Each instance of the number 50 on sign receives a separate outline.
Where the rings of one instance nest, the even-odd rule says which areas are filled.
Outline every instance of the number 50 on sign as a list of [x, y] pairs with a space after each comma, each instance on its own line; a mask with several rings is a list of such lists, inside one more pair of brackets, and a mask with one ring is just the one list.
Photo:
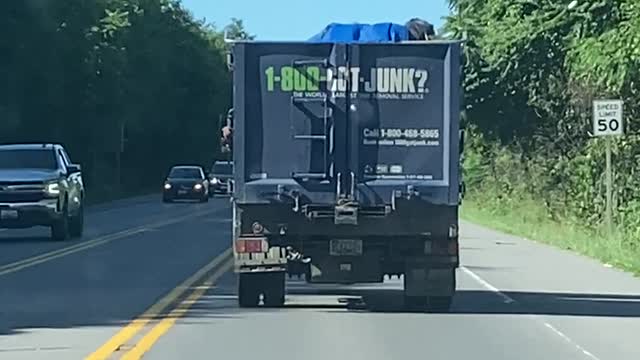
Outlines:
[[623, 100], [593, 100], [593, 132], [594, 136], [623, 135]]

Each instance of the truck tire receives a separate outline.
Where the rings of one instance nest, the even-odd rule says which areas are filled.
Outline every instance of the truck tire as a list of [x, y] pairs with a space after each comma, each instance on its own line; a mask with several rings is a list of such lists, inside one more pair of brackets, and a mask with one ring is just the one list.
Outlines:
[[255, 274], [247, 274], [241, 273], [238, 277], [238, 306], [244, 308], [257, 307], [259, 303], [259, 298], [260, 292], [258, 287], [259, 283], [255, 280]]
[[79, 238], [83, 236], [84, 222], [84, 207], [82, 203], [78, 210], [78, 214], [71, 218], [69, 225], [69, 230], [71, 237], [75, 238]]
[[428, 308], [429, 312], [449, 312], [453, 300], [452, 296], [433, 296], [428, 298]]
[[265, 278], [262, 283], [265, 284], [264, 294], [264, 306], [269, 307], [282, 307], [285, 302], [285, 286], [286, 272], [276, 272], [274, 273], [263, 274]]
[[55, 241], [66, 241], [69, 237], [69, 221], [68, 210], [65, 204], [61, 218], [53, 223], [51, 227], [51, 238]]

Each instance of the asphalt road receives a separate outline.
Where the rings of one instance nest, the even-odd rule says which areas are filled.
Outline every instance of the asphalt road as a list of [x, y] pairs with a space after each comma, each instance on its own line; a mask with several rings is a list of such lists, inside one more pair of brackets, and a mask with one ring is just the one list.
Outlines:
[[[46, 231], [0, 231], [0, 359], [17, 359], [160, 359], [323, 359], [423, 359], [616, 360], [640, 360], [640, 279], [573, 254], [464, 223], [462, 230], [462, 267], [458, 273], [458, 291], [450, 314], [402, 313], [401, 279], [391, 279], [377, 286], [312, 286], [290, 279], [286, 308], [242, 310], [236, 306], [234, 274], [229, 273], [230, 213], [227, 199], [221, 197], [206, 204], [162, 204], [157, 196], [130, 200], [90, 209], [87, 218], [87, 231], [83, 239], [64, 243], [49, 242]], [[346, 300], [363, 298], [365, 306], [349, 306]]]

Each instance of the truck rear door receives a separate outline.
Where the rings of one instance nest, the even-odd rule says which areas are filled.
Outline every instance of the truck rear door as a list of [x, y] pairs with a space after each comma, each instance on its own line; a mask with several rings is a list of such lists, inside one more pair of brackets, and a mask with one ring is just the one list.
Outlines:
[[[434, 203], [450, 203], [452, 198], [457, 202], [458, 147], [457, 134], [459, 110], [457, 88], [459, 68], [458, 63], [459, 53], [448, 43], [393, 44], [356, 44], [349, 47], [349, 65], [352, 96], [348, 98], [348, 141], [349, 171], [353, 171], [357, 180], [355, 195], [359, 202], [366, 205], [389, 203], [394, 192], [402, 191], [404, 195], [413, 192]], [[453, 134], [457, 141], [450, 141]]]
[[345, 57], [344, 45], [341, 55], [335, 55], [341, 51], [330, 44], [269, 43], [237, 44], [234, 51], [235, 59], [234, 82], [245, 89], [234, 100], [236, 123], [237, 143], [234, 149], [237, 169], [242, 171], [237, 175], [244, 188], [238, 195], [241, 202], [267, 201], [269, 194], [282, 197], [290, 195], [293, 189], [308, 203], [332, 203], [335, 199], [338, 175], [346, 165], [343, 155], [346, 132], [345, 113], [328, 94], [327, 79], [338, 66], [336, 62]]
[[392, 195], [400, 191], [415, 191], [428, 201], [441, 204], [458, 202], [457, 173], [457, 141], [450, 141], [452, 134], [457, 135], [459, 103], [456, 84], [459, 80], [459, 48], [448, 42], [438, 42], [404, 44], [242, 43], [235, 45], [234, 82], [242, 91], [235, 91], [234, 105], [236, 121], [234, 155], [238, 201], [251, 203], [269, 201], [269, 196], [290, 196], [294, 190], [303, 203], [332, 205], [341, 197], [352, 199], [365, 206], [383, 206], [392, 202]]

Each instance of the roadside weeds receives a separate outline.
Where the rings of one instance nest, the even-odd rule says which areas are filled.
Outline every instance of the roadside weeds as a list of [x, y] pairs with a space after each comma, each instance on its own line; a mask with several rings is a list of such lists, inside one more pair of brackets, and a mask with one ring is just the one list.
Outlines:
[[468, 221], [510, 234], [522, 237], [568, 250], [596, 259], [603, 263], [632, 273], [640, 277], [640, 247], [625, 241], [623, 235], [619, 233], [609, 240], [602, 232], [562, 222], [553, 221], [548, 215], [544, 207], [532, 201], [524, 201], [512, 202], [508, 206], [471, 197], [465, 199], [460, 209], [461, 218]]

